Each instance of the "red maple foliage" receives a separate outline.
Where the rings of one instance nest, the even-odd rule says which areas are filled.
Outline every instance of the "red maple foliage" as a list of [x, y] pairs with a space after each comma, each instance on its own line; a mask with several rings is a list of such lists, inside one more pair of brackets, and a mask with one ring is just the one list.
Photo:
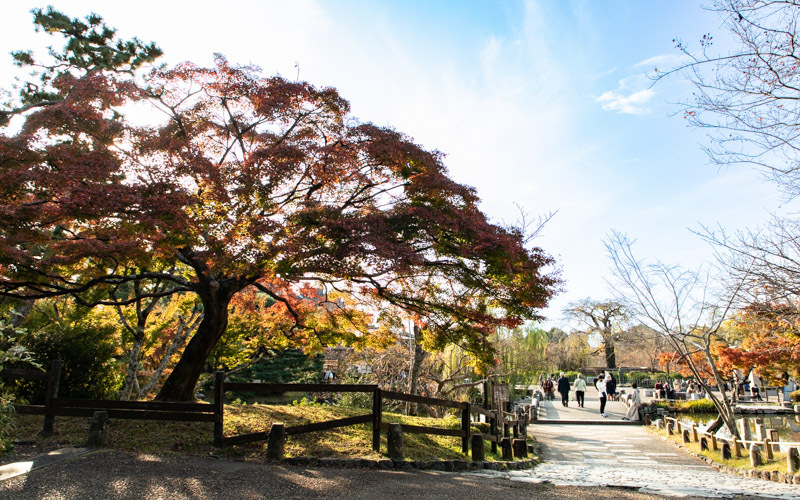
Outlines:
[[[25, 123], [17, 133], [0, 128], [0, 295], [33, 298], [68, 294], [87, 304], [110, 302], [109, 291], [134, 279], [168, 279], [173, 285], [162, 293], [193, 292], [202, 300], [204, 318], [160, 392], [159, 399], [190, 400], [207, 356], [225, 330], [232, 298], [252, 286], [283, 304], [297, 330], [309, 329], [297, 300], [306, 284], [350, 294], [357, 302], [370, 302], [373, 307], [396, 306], [425, 319], [426, 335], [435, 347], [454, 342], [490, 360], [492, 349], [485, 336], [497, 326], [514, 326], [534, 318], [561, 285], [553, 259], [539, 248], [526, 248], [522, 230], [491, 224], [478, 207], [476, 191], [450, 180], [439, 152], [426, 151], [400, 132], [357, 121], [349, 115], [349, 105], [335, 90], [277, 77], [261, 77], [254, 68], [235, 66], [219, 55], [213, 68], [201, 68], [189, 63], [155, 70], [143, 81], [129, 74], [90, 67], [82, 73], [66, 72], [53, 79], [53, 96], [45, 105], [17, 108]], [[137, 124], [127, 118], [131, 106], [157, 108], [161, 123]], [[180, 266], [166, 274], [164, 263]]]

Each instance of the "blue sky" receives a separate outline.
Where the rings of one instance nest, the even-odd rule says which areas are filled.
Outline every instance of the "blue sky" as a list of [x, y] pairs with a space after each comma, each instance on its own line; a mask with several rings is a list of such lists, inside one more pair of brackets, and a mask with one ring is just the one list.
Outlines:
[[[688, 97], [691, 88], [678, 77], [651, 87], [644, 73], [671, 66], [678, 54], [672, 41], [675, 37], [691, 43], [710, 31], [721, 47], [725, 42], [719, 19], [690, 0], [650, 1], [377, 1], [333, 0], [190, 2], [177, 1], [99, 2], [52, 0], [52, 5], [73, 17], [96, 11], [124, 37], [134, 36], [160, 44], [168, 62], [189, 60], [208, 65], [217, 51], [235, 63], [258, 65], [266, 73], [307, 80], [318, 86], [334, 86], [351, 102], [353, 114], [362, 120], [397, 128], [427, 148], [447, 153], [446, 163], [454, 179], [477, 188], [484, 210], [494, 221], [515, 221], [519, 204], [532, 216], [558, 210], [536, 243], [555, 256], [562, 267], [567, 290], [544, 312], [555, 326], [568, 303], [586, 297], [603, 300], [613, 295], [606, 285], [609, 263], [601, 240], [614, 228], [636, 239], [639, 256], [695, 266], [713, 254], [689, 229], [718, 224], [730, 230], [762, 224], [772, 211], [787, 210], [775, 188], [746, 167], [717, 171], [700, 150], [706, 133], [687, 128], [674, 103]], [[46, 5], [19, 1], [3, 6], [6, 28], [0, 34], [0, 53], [43, 43], [32, 31], [30, 8]], [[0, 67], [10, 69], [10, 57]], [[0, 76], [4, 88], [8, 78]]]

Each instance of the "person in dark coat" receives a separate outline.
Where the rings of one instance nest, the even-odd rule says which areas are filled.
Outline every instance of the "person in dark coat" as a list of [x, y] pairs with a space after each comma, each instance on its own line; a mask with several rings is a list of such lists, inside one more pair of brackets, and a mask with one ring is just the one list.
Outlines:
[[557, 390], [561, 395], [562, 401], [562, 405], [566, 407], [568, 406], [569, 394], [570, 388], [570, 384], [568, 379], [562, 371], [558, 380]]

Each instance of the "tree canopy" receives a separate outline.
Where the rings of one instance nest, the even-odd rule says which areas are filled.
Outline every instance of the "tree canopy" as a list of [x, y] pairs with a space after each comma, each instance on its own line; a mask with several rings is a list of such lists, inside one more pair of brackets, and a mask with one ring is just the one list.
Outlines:
[[[202, 303], [203, 318], [160, 393], [160, 399], [189, 399], [208, 355], [226, 329], [231, 298], [250, 287], [280, 303], [293, 324], [286, 332], [324, 333], [304, 321], [304, 303], [313, 287], [319, 308], [361, 307], [376, 311], [390, 305], [424, 318], [425, 334], [437, 347], [453, 343], [490, 360], [492, 349], [485, 335], [497, 326], [513, 327], [536, 317], [561, 284], [553, 258], [538, 247], [527, 248], [523, 229], [492, 224], [479, 208], [476, 190], [450, 180], [440, 152], [424, 150], [399, 131], [359, 122], [349, 115], [349, 103], [332, 88], [260, 75], [256, 68], [236, 66], [219, 54], [213, 67], [201, 68], [189, 62], [140, 74], [136, 68], [161, 52], [155, 46], [117, 41], [98, 16], [67, 22], [60, 12], [37, 13], [35, 22], [49, 31], [57, 20], [67, 40], [64, 53], [84, 54], [91, 45], [95, 57], [58, 57], [51, 63], [39, 63], [32, 54], [16, 57], [17, 62], [42, 68], [40, 98], [31, 98], [25, 86], [18, 101], [4, 106], [5, 123], [19, 122], [21, 126], [0, 128], [0, 294], [29, 300], [67, 294], [86, 305], [130, 303], [138, 299], [181, 292], [195, 293]], [[170, 286], [142, 287], [138, 298], [116, 293], [126, 284], [151, 280]], [[156, 118], [144, 124], [131, 118], [132, 110], [149, 109]], [[334, 291], [354, 298], [348, 305], [324, 298]]]

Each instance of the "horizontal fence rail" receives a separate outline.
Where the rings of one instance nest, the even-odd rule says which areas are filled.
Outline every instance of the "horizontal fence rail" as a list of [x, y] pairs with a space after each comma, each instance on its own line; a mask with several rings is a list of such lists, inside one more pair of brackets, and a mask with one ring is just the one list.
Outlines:
[[496, 451], [497, 443], [508, 437], [512, 428], [516, 439], [518, 432], [524, 434], [527, 421], [498, 410], [489, 410], [470, 403], [384, 390], [375, 384], [335, 384], [309, 383], [305, 384], [225, 382], [226, 374], [222, 372], [215, 373], [214, 403], [102, 400], [58, 397], [62, 361], [54, 360], [49, 371], [18, 369], [7, 369], [0, 371], [0, 378], [40, 380], [47, 384], [45, 403], [32, 405], [14, 405], [19, 414], [37, 414], [46, 416], [42, 434], [46, 436], [52, 434], [55, 416], [96, 417], [97, 412], [104, 412], [109, 419], [120, 419], [213, 422], [214, 446], [230, 446], [266, 440], [272, 445], [271, 431], [262, 431], [230, 436], [223, 436], [224, 412], [224, 396], [226, 392], [247, 392], [260, 394], [311, 393], [371, 393], [373, 402], [371, 413], [326, 421], [306, 423], [285, 427], [280, 423], [272, 423], [273, 429], [279, 429], [277, 436], [292, 436], [356, 425], [372, 424], [372, 450], [380, 452], [381, 431], [390, 427], [383, 420], [383, 399], [460, 410], [461, 421], [459, 428], [444, 428], [421, 425], [399, 424], [402, 431], [409, 434], [427, 434], [462, 438], [462, 452], [467, 453], [471, 435], [471, 414], [482, 415], [489, 420], [491, 433], [479, 434], [482, 440], [492, 442], [492, 452]]

